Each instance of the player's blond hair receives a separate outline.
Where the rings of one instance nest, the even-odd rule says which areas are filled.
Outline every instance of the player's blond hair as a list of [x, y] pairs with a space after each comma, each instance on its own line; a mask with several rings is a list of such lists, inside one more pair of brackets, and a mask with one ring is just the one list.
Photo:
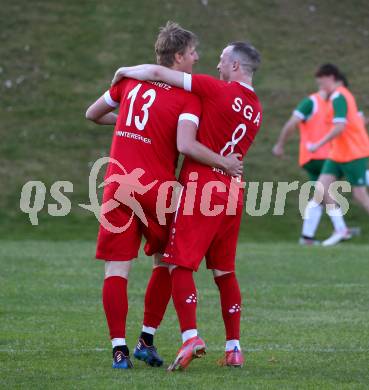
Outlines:
[[179, 24], [174, 22], [168, 21], [164, 27], [161, 27], [155, 44], [155, 51], [157, 59], [157, 63], [161, 65], [169, 67], [174, 64], [175, 56], [176, 53], [183, 54], [188, 47], [192, 46], [196, 46], [198, 44], [198, 40], [195, 34], [188, 30], [183, 29]]

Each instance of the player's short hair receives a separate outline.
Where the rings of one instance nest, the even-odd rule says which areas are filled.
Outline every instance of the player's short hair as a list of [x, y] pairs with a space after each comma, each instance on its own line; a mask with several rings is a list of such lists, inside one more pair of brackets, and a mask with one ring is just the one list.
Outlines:
[[231, 58], [234, 60], [238, 60], [240, 63], [240, 65], [244, 72], [251, 75], [257, 70], [261, 62], [261, 58], [260, 54], [256, 48], [248, 42], [239, 41], [235, 41], [228, 44], [232, 47]]
[[333, 76], [336, 81], [342, 80], [342, 75], [339, 69], [336, 65], [330, 63], [326, 63], [326, 64], [321, 65], [318, 69], [315, 74], [315, 77], [319, 78], [322, 77], [329, 76]]
[[161, 27], [155, 44], [155, 51], [157, 59], [157, 63], [161, 65], [169, 67], [174, 64], [175, 57], [175, 53], [184, 54], [185, 50], [190, 46], [195, 46], [198, 44], [198, 40], [196, 36], [193, 32], [183, 29], [179, 24], [174, 22], [168, 21], [164, 27]]
[[347, 78], [345, 74], [341, 72], [340, 72], [338, 76], [338, 79], [337, 80], [342, 82], [343, 84], [346, 88], [349, 87], [349, 83]]

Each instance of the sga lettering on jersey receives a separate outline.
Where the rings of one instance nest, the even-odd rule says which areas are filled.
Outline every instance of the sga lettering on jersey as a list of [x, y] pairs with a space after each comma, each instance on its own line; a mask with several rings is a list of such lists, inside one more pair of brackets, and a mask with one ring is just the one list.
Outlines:
[[[226, 82], [207, 75], [190, 75], [188, 74], [184, 76], [184, 84], [186, 89], [198, 95], [201, 99], [203, 107], [203, 113], [198, 134], [198, 140], [209, 148], [218, 153], [229, 154], [229, 149], [244, 156], [252, 143], [260, 127], [262, 120], [262, 110], [259, 100], [252, 87], [246, 83], [242, 82]], [[228, 151], [224, 149], [228, 145]]]
[[254, 109], [251, 105], [247, 104], [244, 106], [243, 110], [242, 111], [243, 102], [242, 98], [240, 97], [236, 97], [233, 104], [232, 105], [232, 109], [236, 112], [243, 112], [243, 115], [245, 119], [253, 122], [254, 124], [259, 125], [260, 119], [262, 114], [258, 111], [256, 115], [254, 115]]
[[[262, 121], [262, 108], [258, 98], [252, 86], [242, 82], [226, 82], [207, 75], [188, 75], [184, 75], [184, 85], [187, 90], [196, 94], [202, 99], [203, 113], [198, 132], [198, 140], [215, 152], [227, 156], [233, 153], [237, 153], [244, 157], [247, 152], [260, 128]], [[207, 182], [219, 180], [225, 184], [226, 192], [216, 191], [218, 197], [227, 198], [232, 179], [219, 168], [210, 168], [186, 157], [180, 177], [181, 183], [188, 183], [190, 172], [197, 172], [199, 176], [199, 186], [205, 186]], [[241, 177], [235, 181], [240, 182]], [[242, 195], [238, 198], [241, 202]]]

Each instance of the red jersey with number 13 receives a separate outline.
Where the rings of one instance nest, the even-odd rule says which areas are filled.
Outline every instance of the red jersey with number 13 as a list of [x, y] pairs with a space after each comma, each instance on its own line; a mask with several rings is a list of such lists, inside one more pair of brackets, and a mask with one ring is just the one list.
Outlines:
[[[226, 156], [232, 153], [239, 153], [244, 157], [247, 152], [260, 128], [262, 120], [262, 108], [258, 98], [254, 90], [250, 85], [240, 82], [226, 82], [207, 75], [196, 75], [184, 74], [184, 88], [199, 96], [201, 99], [203, 109], [202, 118], [198, 132], [197, 140], [219, 154]], [[230, 183], [230, 177], [218, 169], [205, 166], [190, 159], [186, 158], [181, 176], [182, 179], [187, 180], [189, 173], [193, 171], [201, 173], [202, 179], [213, 180], [219, 180], [223, 182], [227, 185]], [[199, 177], [200, 181], [204, 181]]]
[[[123, 79], [108, 90], [104, 96], [106, 103], [113, 107], [119, 107], [119, 113], [113, 135], [110, 157], [118, 160], [129, 173], [136, 168], [144, 168], [143, 182], [149, 182], [156, 178], [160, 181], [175, 180], [175, 173], [178, 157], [176, 142], [177, 125], [180, 120], [190, 120], [198, 126], [201, 110], [201, 101], [197, 96], [178, 88], [173, 87], [161, 82], [147, 82], [130, 79]], [[116, 164], [110, 163], [106, 174], [106, 178], [114, 173], [123, 174]]]

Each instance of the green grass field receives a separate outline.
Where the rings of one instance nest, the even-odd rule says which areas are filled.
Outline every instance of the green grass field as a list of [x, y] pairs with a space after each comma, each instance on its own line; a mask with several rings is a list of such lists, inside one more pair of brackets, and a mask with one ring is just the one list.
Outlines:
[[[336, 248], [301, 248], [296, 244], [301, 225], [296, 193], [287, 195], [286, 213], [282, 216], [247, 217], [241, 227], [238, 257], [238, 271], [245, 301], [242, 324], [243, 343], [249, 360], [243, 370], [230, 370], [217, 367], [216, 362], [223, 350], [223, 330], [216, 289], [208, 272], [202, 269], [197, 275], [199, 291], [199, 327], [210, 348], [206, 358], [195, 362], [187, 373], [169, 374], [163, 369], [150, 369], [138, 362], [132, 372], [115, 372], [110, 369], [110, 346], [101, 304], [102, 264], [93, 260], [97, 223], [93, 215], [76, 206], [88, 200], [88, 175], [92, 162], [109, 152], [112, 129], [99, 127], [84, 120], [85, 109], [109, 86], [113, 71], [120, 65], [154, 61], [153, 44], [159, 27], [171, 19], [196, 32], [200, 39], [200, 60], [195, 72], [214, 74], [221, 48], [234, 39], [248, 39], [262, 52], [263, 64], [255, 79], [255, 86], [264, 107], [264, 121], [262, 129], [245, 162], [245, 172], [248, 181], [302, 181], [307, 179], [297, 165], [297, 136], [289, 146], [290, 159], [282, 161], [273, 158], [270, 152], [281, 127], [299, 100], [316, 88], [312, 75], [321, 62], [334, 61], [346, 72], [360, 108], [369, 116], [369, 28], [369, 8], [366, 0], [315, 1], [299, 0], [209, 0], [207, 7], [204, 0], [160, 0], [54, 1], [0, 0], [0, 312], [0, 388], [106, 388], [110, 385], [126, 388], [157, 388], [226, 389], [230, 388], [281, 389], [369, 389], [369, 239], [368, 217], [354, 203], [346, 218], [349, 225], [362, 227], [362, 236]], [[27, 180], [42, 180], [48, 188], [57, 180], [73, 181], [72, 212], [67, 217], [51, 218], [46, 213], [48, 198], [38, 227], [33, 227], [19, 208], [20, 189]], [[141, 322], [144, 290], [150, 271], [150, 262], [143, 258], [133, 269], [129, 286], [131, 303], [128, 321], [128, 342], [133, 349]], [[173, 358], [180, 342], [176, 316], [171, 306], [157, 338], [157, 344], [167, 363]], [[325, 217], [318, 233], [318, 238], [326, 238], [332, 228]]]
[[[111, 369], [111, 351], [101, 303], [102, 263], [93, 260], [94, 241], [53, 242], [36, 241], [2, 241], [0, 247], [1, 284], [2, 288], [0, 363], [0, 387], [5, 388], [98, 388], [121, 387], [130, 389], [161, 388], [223, 389], [227, 388], [274, 389], [367, 389], [369, 385], [368, 363], [369, 353], [369, 265], [367, 256], [369, 246], [346, 244], [328, 250], [321, 248], [301, 248], [294, 244], [240, 243], [238, 254], [238, 274], [244, 298], [244, 309], [242, 319], [242, 342], [247, 352], [247, 363], [242, 370], [217, 367], [217, 359], [222, 355], [224, 334], [218, 301], [218, 293], [209, 273], [202, 268], [196, 276], [199, 292], [198, 318], [199, 328], [209, 347], [207, 357], [193, 363], [186, 373], [167, 373], [164, 368], [156, 369], [147, 367], [141, 362], [136, 362], [134, 370], [119, 372]], [[141, 257], [131, 272], [132, 279], [129, 284], [130, 306], [127, 337], [129, 346], [133, 348], [141, 323], [144, 290], [150, 271], [149, 259]], [[167, 364], [174, 357], [180, 342], [180, 335], [174, 310], [170, 307], [156, 339], [157, 345]]]

